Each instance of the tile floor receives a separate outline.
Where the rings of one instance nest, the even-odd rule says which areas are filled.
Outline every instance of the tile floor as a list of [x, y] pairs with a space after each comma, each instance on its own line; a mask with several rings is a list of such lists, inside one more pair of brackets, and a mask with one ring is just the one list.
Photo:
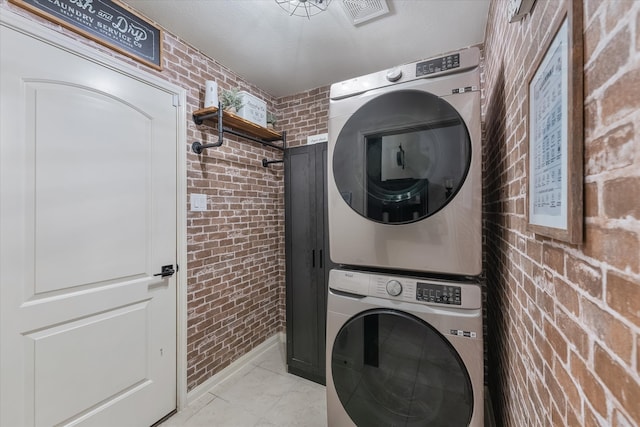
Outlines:
[[162, 423], [161, 427], [252, 427], [256, 426], [326, 427], [327, 423], [325, 387], [286, 372], [286, 344], [278, 342], [270, 347], [238, 371], [210, 390], [203, 396], [184, 410]]

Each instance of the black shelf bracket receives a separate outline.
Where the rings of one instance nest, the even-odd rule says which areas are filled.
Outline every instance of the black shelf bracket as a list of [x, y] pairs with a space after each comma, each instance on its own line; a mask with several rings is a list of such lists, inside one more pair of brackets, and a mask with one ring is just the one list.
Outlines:
[[210, 115], [199, 117], [193, 115], [193, 120], [196, 125], [202, 125], [205, 119], [213, 117], [217, 115], [218, 127], [218, 141], [215, 143], [206, 144], [202, 144], [198, 141], [193, 142], [192, 147], [192, 151], [198, 155], [202, 153], [204, 149], [218, 147], [223, 144], [224, 132], [223, 121], [222, 108], [221, 110], [222, 105], [219, 103], [217, 112]]
[[[273, 160], [269, 160], [263, 157], [262, 162], [262, 166], [266, 168], [268, 168], [270, 164], [284, 163], [284, 159]], [[284, 155], [284, 151], [286, 150], [286, 131], [282, 131], [282, 143], [283, 141], [282, 147], [276, 147], [279, 149], [283, 152], [283, 157]]]
[[[284, 152], [286, 148], [286, 132], [282, 132], [282, 146], [274, 144], [270, 141], [252, 136], [228, 127], [223, 127], [223, 111], [222, 106], [219, 102], [217, 111], [213, 113], [200, 116], [192, 115], [193, 121], [196, 125], [202, 125], [206, 119], [217, 118], [218, 138], [218, 142], [207, 144], [203, 144], [198, 141], [193, 142], [192, 147], [192, 151], [197, 154], [201, 154], [204, 149], [222, 146], [224, 139], [224, 134], [227, 133], [258, 143], [262, 145], [277, 149]], [[269, 164], [283, 162], [283, 160], [278, 160], [268, 161], [267, 159], [263, 159], [262, 163], [264, 167], [268, 167]]]
[[271, 164], [283, 163], [284, 162], [283, 158], [282, 160], [268, 160], [265, 158], [263, 158], [262, 161], [262, 165], [263, 167], [267, 167]]

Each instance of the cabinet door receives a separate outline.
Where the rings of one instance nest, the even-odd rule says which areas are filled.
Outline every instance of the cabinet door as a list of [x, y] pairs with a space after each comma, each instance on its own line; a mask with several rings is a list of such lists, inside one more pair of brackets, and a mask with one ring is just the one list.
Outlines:
[[287, 150], [285, 154], [285, 203], [286, 253], [286, 285], [287, 361], [290, 372], [304, 376], [317, 374], [319, 347], [316, 331], [321, 327], [316, 311], [318, 290], [317, 273], [319, 266], [319, 254], [316, 243], [317, 235], [317, 200], [315, 192], [316, 180], [314, 146], [304, 146]]
[[319, 354], [319, 373], [325, 385], [325, 374], [326, 368], [325, 364], [326, 356], [325, 352], [326, 346], [326, 323], [327, 301], [329, 271], [337, 266], [330, 260], [329, 245], [329, 235], [327, 201], [327, 143], [322, 144], [317, 144], [315, 149], [316, 165], [316, 197], [318, 209], [318, 224], [316, 238], [320, 254], [318, 274], [317, 278], [318, 282], [317, 292], [318, 332]]

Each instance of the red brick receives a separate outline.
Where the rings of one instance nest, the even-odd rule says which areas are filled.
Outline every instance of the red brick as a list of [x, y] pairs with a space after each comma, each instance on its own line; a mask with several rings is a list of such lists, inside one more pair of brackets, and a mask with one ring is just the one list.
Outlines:
[[571, 256], [567, 256], [567, 279], [572, 283], [576, 285], [580, 288], [586, 291], [591, 295], [598, 299], [602, 297], [602, 276], [601, 272], [582, 260]]
[[588, 256], [601, 261], [606, 262], [621, 270], [630, 269], [634, 272], [640, 271], [640, 257], [637, 256], [640, 251], [640, 245], [638, 237], [635, 233], [622, 229], [608, 229], [586, 224], [586, 236], [583, 248], [583, 252]]
[[640, 326], [640, 282], [631, 280], [633, 279], [626, 277], [611, 271], [607, 275], [607, 303], [610, 307], [618, 312], [623, 316]]
[[615, 79], [616, 80], [606, 88], [602, 98], [602, 115], [606, 124], [611, 123], [627, 115], [636, 111], [640, 108], [640, 85], [637, 84], [640, 79], [640, 68], [636, 68]]
[[640, 177], [628, 177], [624, 178], [620, 178], [605, 182], [604, 189], [604, 198], [603, 203], [606, 216], [610, 218], [622, 218], [630, 216], [636, 219], [640, 219], [640, 200], [637, 195], [640, 195]]
[[594, 351], [594, 369], [597, 375], [601, 378], [603, 382], [620, 403], [627, 413], [636, 420], [640, 420], [640, 405], [637, 403], [640, 402], [640, 385], [630, 374], [630, 372], [613, 359], [605, 350], [596, 344]]
[[582, 299], [582, 318], [586, 326], [596, 333], [597, 337], [606, 343], [609, 348], [611, 349], [625, 361], [630, 361], [632, 349], [633, 336], [630, 329], [620, 321], [596, 305], [585, 299]]
[[581, 398], [580, 393], [574, 382], [574, 381], [570, 374], [568, 373], [563, 365], [559, 363], [554, 363], [553, 374], [566, 399], [568, 407], [568, 413], [574, 410], [580, 413], [581, 403]]
[[589, 355], [590, 343], [589, 338], [583, 326], [571, 318], [561, 310], [556, 311], [556, 321], [559, 329], [567, 338], [570, 343], [577, 351], [579, 355], [585, 359], [588, 359]]
[[[563, 424], [569, 427], [574, 426], [580, 426], [584, 427], [573, 408], [569, 407], [567, 409], [566, 424]], [[560, 424], [555, 424], [558, 425]]]
[[564, 337], [560, 333], [557, 328], [548, 321], [545, 320], [544, 325], [544, 333], [546, 338], [549, 342], [563, 364], [567, 362], [568, 353], [567, 350], [567, 343]]
[[[623, 28], [614, 35], [607, 43], [597, 58], [590, 67], [585, 70], [584, 81], [585, 93], [590, 94], [607, 82], [629, 59], [630, 54], [631, 36], [630, 32], [627, 28]], [[586, 40], [589, 41], [589, 36]]]
[[563, 306], [571, 313], [576, 316], [579, 316], [579, 297], [577, 291], [570, 285], [559, 277], [554, 277], [554, 288], [556, 297], [558, 302]]
[[598, 11], [598, 8], [605, 4], [600, 0], [584, 0], [585, 23], [590, 21]]
[[635, 137], [634, 126], [628, 123], [615, 128], [594, 140], [587, 140], [585, 143], [585, 171], [586, 175], [593, 175], [626, 167], [633, 164], [635, 145]]
[[584, 407], [584, 423], [578, 426], [583, 427], [602, 427], [606, 425], [606, 422], [602, 422], [595, 413], [594, 413], [589, 405], [585, 404]]
[[543, 256], [544, 264], [561, 275], [564, 275], [564, 251], [558, 248], [551, 246], [547, 244], [543, 244]]
[[[552, 371], [546, 366], [544, 372], [545, 383], [548, 388], [551, 400], [551, 401], [557, 410], [559, 414], [561, 419], [566, 418], [566, 414], [567, 402], [565, 394], [562, 386], [554, 376]], [[559, 424], [554, 423], [555, 426]], [[553, 419], [553, 413], [552, 416]]]
[[533, 260], [538, 263], [542, 263], [542, 247], [543, 247], [541, 243], [534, 240], [528, 240], [527, 243], [527, 255]]
[[583, 392], [592, 407], [601, 415], [606, 418], [607, 416], [607, 401], [604, 389], [580, 358], [573, 353], [572, 352], [570, 361], [571, 367], [571, 371], [579, 387]]
[[593, 54], [597, 47], [601, 39], [601, 24], [599, 19], [595, 19], [585, 30], [584, 35], [584, 63], [589, 63]]
[[[555, 306], [553, 298], [545, 291], [537, 287], [536, 292], [536, 298], [535, 300], [538, 308], [542, 310], [545, 313], [551, 318], [554, 316]], [[552, 279], [549, 277], [544, 279], [548, 281], [548, 282], [552, 282]]]
[[566, 411], [566, 407], [559, 408], [560, 404], [558, 402], [554, 401], [552, 396], [551, 413], [551, 425], [565, 425], [564, 415]]
[[610, 33], [621, 21], [625, 21], [628, 16], [627, 16], [633, 6], [635, 2], [634, 0], [620, 0], [616, 1], [610, 2], [605, 2], [606, 6], [605, 18], [606, 25], [605, 29], [605, 33]]

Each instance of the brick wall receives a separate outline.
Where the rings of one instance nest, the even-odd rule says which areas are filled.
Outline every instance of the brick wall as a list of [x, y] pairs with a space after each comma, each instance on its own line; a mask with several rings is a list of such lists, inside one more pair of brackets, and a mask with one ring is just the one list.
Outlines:
[[486, 270], [488, 283], [489, 381], [499, 425], [521, 426], [562, 425], [580, 426], [603, 425], [636, 425], [640, 424], [640, 138], [637, 131], [640, 127], [640, 2], [628, 0], [584, 0], [585, 81], [584, 166], [585, 223], [584, 244], [574, 246], [527, 232], [525, 208], [526, 186], [526, 131], [523, 120], [526, 97], [526, 80], [542, 42], [559, 10], [560, 1], [538, 1], [531, 16], [518, 23], [508, 24], [506, 1], [494, 0], [491, 5], [485, 45], [485, 74], [483, 118], [485, 125], [484, 180], [486, 255]]
[[188, 388], [192, 389], [271, 336], [284, 329], [284, 209], [283, 170], [280, 164], [262, 168], [261, 158], [275, 159], [283, 157], [280, 151], [233, 137], [225, 138], [223, 147], [208, 149], [200, 157], [191, 152], [190, 145], [195, 139], [204, 143], [217, 141], [217, 137], [209, 126], [194, 126], [190, 118], [193, 111], [203, 106], [205, 80], [216, 80], [221, 88], [239, 87], [267, 101], [268, 109], [280, 115], [276, 107], [277, 100], [168, 32], [164, 31], [163, 71], [158, 72], [25, 11], [4, 0], [0, 0], [0, 11], [11, 10], [107, 54], [186, 89], [187, 93], [187, 145], [181, 148], [187, 150], [188, 193], [207, 194], [209, 211], [205, 212], [188, 212], [187, 220], [188, 258], [187, 272], [188, 280]]
[[302, 145], [306, 145], [308, 136], [325, 133], [327, 133], [328, 125], [329, 91], [331, 86], [324, 86], [290, 96], [283, 97], [278, 100], [277, 107], [281, 115], [278, 125], [287, 130], [287, 147], [294, 147]]

